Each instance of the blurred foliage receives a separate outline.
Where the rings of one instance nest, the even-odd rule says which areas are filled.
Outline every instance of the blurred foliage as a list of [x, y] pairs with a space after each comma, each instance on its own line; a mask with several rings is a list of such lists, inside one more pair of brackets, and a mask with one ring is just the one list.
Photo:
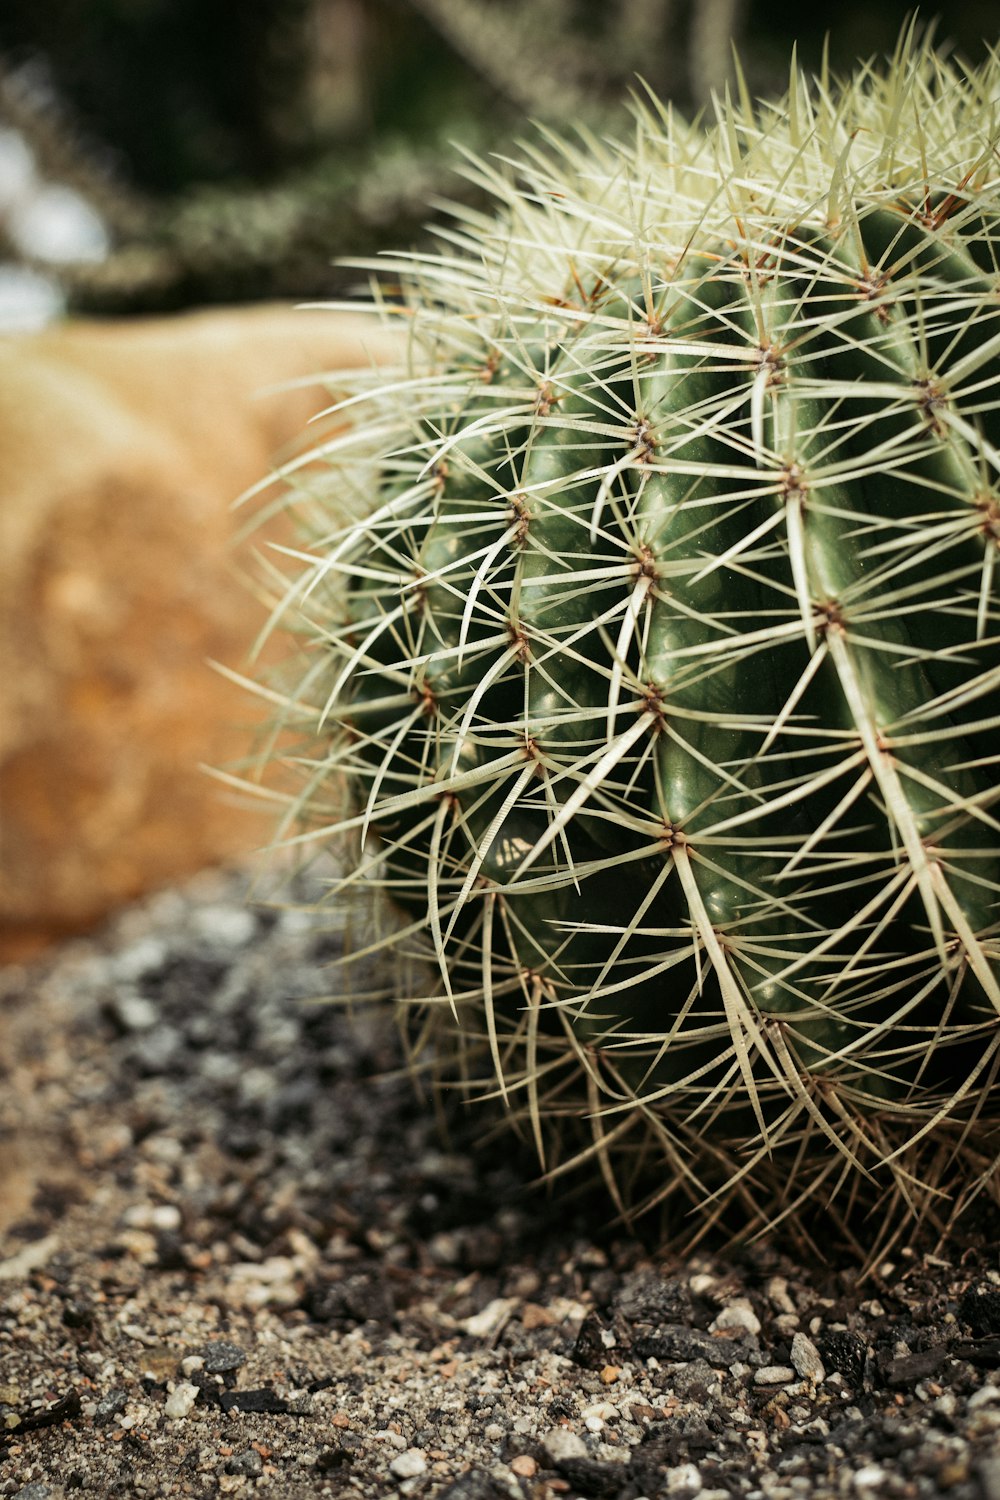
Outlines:
[[[727, 81], [735, 39], [754, 90], [783, 87], [792, 37], [807, 68], [817, 66], [829, 17], [784, 0], [252, 0], [2, 0], [0, 7], [0, 115], [27, 133], [43, 165], [80, 185], [106, 218], [117, 248], [104, 264], [76, 269], [68, 287], [76, 307], [104, 311], [146, 311], [228, 300], [341, 295], [356, 274], [331, 268], [331, 259], [414, 241], [438, 200], [471, 193], [457, 172], [456, 142], [477, 151], [507, 150], [531, 117], [561, 127], [611, 128], [638, 76], [690, 113]], [[829, 43], [836, 68], [892, 46], [907, 11], [906, 3], [840, 0]], [[995, 0], [955, 0], [939, 33], [975, 57], [995, 32]]]

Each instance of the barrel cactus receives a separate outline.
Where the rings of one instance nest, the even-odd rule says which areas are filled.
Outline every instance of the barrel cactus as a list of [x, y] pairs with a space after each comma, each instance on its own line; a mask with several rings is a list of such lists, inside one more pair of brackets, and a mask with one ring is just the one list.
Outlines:
[[363, 947], [429, 961], [432, 981], [404, 992], [422, 1057], [469, 1092], [502, 1101], [551, 1176], [592, 1168], [625, 1213], [663, 1204], [674, 1228], [806, 1222], [817, 1203], [852, 1235], [862, 1205], [884, 1226], [918, 1214], [943, 1229], [972, 1201], [996, 1198], [1000, 1121], [1000, 775], [1000, 64], [965, 69], [907, 35], [887, 64], [863, 66], [848, 81], [793, 75], [781, 102], [755, 105], [741, 79], [706, 128], [642, 97], [628, 143], [540, 137], [510, 162], [470, 167], [495, 200], [491, 212], [457, 210], [436, 251], [385, 261], [371, 309], [405, 328], [406, 358], [357, 382], [342, 409], [351, 422], [282, 476], [304, 531], [276, 614], [299, 630], [306, 662], [283, 716], [305, 739], [285, 756], [303, 775], [282, 836], [337, 841], [342, 865], [330, 895], [389, 898]]

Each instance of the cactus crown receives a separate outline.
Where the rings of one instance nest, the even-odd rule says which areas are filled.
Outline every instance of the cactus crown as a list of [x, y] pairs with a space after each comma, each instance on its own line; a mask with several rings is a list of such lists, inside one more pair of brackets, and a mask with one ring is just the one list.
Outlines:
[[427, 954], [439, 977], [418, 1008], [441, 1069], [503, 1097], [552, 1174], [596, 1163], [619, 1205], [688, 1202], [702, 1227], [724, 1212], [755, 1228], [830, 1202], [848, 1233], [856, 1201], [927, 1214], [940, 1226], [996, 1180], [1000, 1051], [998, 732], [1000, 725], [1000, 191], [998, 59], [967, 72], [910, 34], [885, 66], [863, 66], [848, 83], [793, 76], [783, 101], [755, 107], [741, 79], [708, 128], [690, 126], [653, 98], [638, 101], [631, 144], [545, 137], [512, 164], [471, 164], [496, 201], [494, 214], [458, 210], [437, 254], [387, 259], [373, 304], [409, 330], [405, 365], [358, 382], [343, 407], [353, 424], [283, 474], [308, 536], [275, 612], [303, 633], [307, 664], [285, 718], [304, 727], [303, 786], [285, 825], [354, 841], [334, 896], [382, 887], [405, 914], [384, 935], [404, 956]]

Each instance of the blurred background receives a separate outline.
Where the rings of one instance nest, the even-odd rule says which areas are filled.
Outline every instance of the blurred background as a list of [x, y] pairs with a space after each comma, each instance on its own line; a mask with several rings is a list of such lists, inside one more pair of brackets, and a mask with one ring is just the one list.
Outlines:
[[[335, 258], [416, 241], [437, 200], [469, 192], [456, 169], [456, 143], [478, 152], [503, 151], [529, 120], [613, 130], [637, 74], [688, 113], [703, 107], [727, 80], [735, 41], [754, 90], [781, 88], [793, 39], [806, 68], [818, 66], [826, 30], [835, 67], [890, 48], [911, 6], [899, 0], [840, 0], [835, 10], [783, 0], [253, 0], [2, 0], [0, 21], [0, 327], [23, 326], [49, 318], [63, 306], [87, 313], [128, 315], [253, 300], [341, 295], [354, 278], [330, 264]], [[951, 0], [937, 35], [977, 60], [997, 34], [995, 0]]]
[[[266, 477], [275, 458], [316, 437], [338, 381], [327, 373], [392, 355], [360, 311], [296, 311], [295, 303], [346, 298], [364, 275], [336, 261], [418, 243], [446, 200], [470, 196], [459, 151], [510, 153], [531, 122], [616, 133], [637, 77], [693, 114], [727, 84], [735, 41], [753, 91], [783, 90], [793, 39], [805, 68], [819, 67], [826, 26], [834, 69], [892, 48], [907, 13], [903, 0], [839, 0], [835, 11], [790, 0], [0, 0], [0, 687], [0, 963], [92, 926], [132, 898], [222, 861], [241, 860], [273, 837], [274, 808], [211, 780], [203, 766], [252, 773], [251, 748], [273, 710], [207, 666], [213, 660], [243, 675], [270, 605], [236, 571], [261, 578], [255, 555], [278, 531], [240, 543], [245, 514], [233, 500]], [[995, 36], [996, 0], [951, 0], [937, 37], [977, 62]]]

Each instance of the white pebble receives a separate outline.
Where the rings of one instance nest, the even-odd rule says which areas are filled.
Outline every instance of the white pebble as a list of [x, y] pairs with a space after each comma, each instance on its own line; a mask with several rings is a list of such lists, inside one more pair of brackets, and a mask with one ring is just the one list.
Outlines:
[[792, 1364], [802, 1379], [821, 1383], [825, 1378], [825, 1368], [818, 1350], [813, 1342], [803, 1333], [797, 1331], [792, 1340], [790, 1355]]
[[596, 1434], [602, 1431], [604, 1427], [604, 1421], [600, 1416], [593, 1415], [585, 1418], [585, 1425], [588, 1431]]
[[248, 909], [225, 906], [210, 906], [195, 911], [191, 919], [192, 925], [202, 938], [212, 943], [230, 947], [239, 947], [248, 943], [256, 932], [256, 920]]
[[692, 1462], [666, 1469], [665, 1477], [667, 1493], [672, 1495], [689, 1494], [693, 1496], [698, 1494], [702, 1489], [701, 1475], [697, 1467]]
[[587, 1446], [579, 1435], [564, 1427], [554, 1427], [542, 1437], [542, 1443], [547, 1455], [554, 1464], [567, 1460], [589, 1457]]
[[137, 1204], [127, 1209], [123, 1215], [123, 1223], [130, 1227], [146, 1230], [175, 1231], [179, 1229], [182, 1221], [180, 1209], [174, 1204]]
[[710, 1326], [710, 1332], [727, 1332], [757, 1335], [761, 1329], [761, 1325], [748, 1300], [740, 1298], [734, 1301], [722, 1309]]
[[116, 976], [124, 980], [136, 980], [151, 972], [162, 968], [167, 961], [167, 947], [162, 940], [149, 937], [139, 940], [117, 954], [113, 960], [113, 966]]
[[164, 1407], [165, 1415], [173, 1419], [180, 1419], [189, 1415], [200, 1395], [197, 1387], [184, 1381], [174, 1387], [168, 1396]]
[[860, 1492], [872, 1491], [876, 1494], [882, 1494], [887, 1476], [886, 1471], [876, 1464], [868, 1464], [857, 1470], [853, 1476], [854, 1488]]
[[407, 1445], [404, 1437], [400, 1434], [388, 1429], [384, 1429], [375, 1432], [373, 1436], [376, 1440], [385, 1442], [391, 1446], [401, 1450], [405, 1450]]
[[424, 1473], [427, 1467], [424, 1453], [421, 1449], [410, 1448], [400, 1454], [392, 1460], [389, 1466], [391, 1473], [396, 1477], [402, 1479], [414, 1478]]
[[152, 1001], [144, 996], [124, 994], [116, 999], [115, 1008], [119, 1021], [129, 1031], [142, 1031], [151, 1029], [159, 1019], [159, 1011]]
[[619, 1409], [614, 1405], [608, 1402], [600, 1402], [591, 1405], [584, 1409], [583, 1414], [585, 1420], [591, 1418], [600, 1418], [602, 1422], [619, 1419], [620, 1415]]
[[497, 1331], [507, 1320], [517, 1304], [515, 1298], [496, 1298], [478, 1313], [464, 1320], [464, 1327], [467, 1333], [474, 1337], [487, 1337]]
[[786, 1314], [793, 1314], [797, 1311], [789, 1293], [786, 1277], [775, 1275], [769, 1279], [766, 1288], [766, 1294], [772, 1305], [778, 1312]]
[[755, 1385], [773, 1385], [786, 1384], [795, 1380], [795, 1371], [791, 1367], [783, 1366], [764, 1366], [755, 1372], [754, 1381]]
[[1000, 1400], [1000, 1386], [987, 1382], [969, 1397], [967, 1404], [967, 1411], [972, 1412], [987, 1404]]
[[108, 235], [98, 214], [78, 192], [60, 183], [39, 184], [31, 195], [20, 200], [8, 216], [7, 233], [25, 258], [59, 264], [102, 261], [110, 249]]

